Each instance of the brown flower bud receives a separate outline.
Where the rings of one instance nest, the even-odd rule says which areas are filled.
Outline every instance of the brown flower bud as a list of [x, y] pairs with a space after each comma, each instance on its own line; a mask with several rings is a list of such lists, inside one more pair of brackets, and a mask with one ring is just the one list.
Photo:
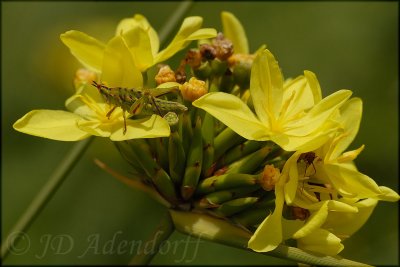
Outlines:
[[280, 176], [280, 171], [279, 169], [274, 167], [274, 165], [265, 165], [262, 175], [259, 181], [261, 183], [260, 184], [264, 190], [269, 191], [274, 190], [275, 186], [275, 185], [278, 181]]
[[203, 58], [207, 60], [213, 60], [216, 56], [217, 52], [213, 45], [209, 44], [202, 44], [200, 47], [200, 53]]
[[224, 61], [226, 60], [233, 54], [234, 50], [233, 44], [230, 40], [225, 38], [222, 33], [218, 33], [217, 37], [212, 41], [212, 44], [216, 51], [216, 57], [222, 61]]
[[192, 102], [204, 95], [208, 92], [208, 90], [204, 81], [196, 79], [197, 78], [193, 77], [191, 78], [190, 78], [189, 82], [185, 82], [181, 87], [181, 93], [184, 99], [188, 101]]
[[229, 67], [233, 67], [237, 65], [244, 65], [249, 67], [250, 70], [255, 57], [255, 55], [253, 54], [234, 54], [228, 58], [228, 63]]
[[168, 82], [176, 82], [176, 79], [174, 71], [167, 65], [163, 65], [159, 70], [155, 78], [157, 85]]
[[196, 69], [199, 68], [202, 62], [202, 55], [200, 51], [195, 49], [189, 49], [187, 53], [185, 58], [186, 62], [192, 69]]

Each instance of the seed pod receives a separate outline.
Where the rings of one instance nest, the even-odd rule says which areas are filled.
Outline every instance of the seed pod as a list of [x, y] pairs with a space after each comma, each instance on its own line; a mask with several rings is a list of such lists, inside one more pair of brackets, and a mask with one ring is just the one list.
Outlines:
[[136, 159], [135, 155], [134, 155], [128, 142], [129, 141], [123, 141], [121, 142], [113, 142], [122, 156], [132, 167], [135, 171], [139, 173], [143, 173], [145, 171]]
[[168, 170], [169, 163], [168, 162], [168, 139], [166, 138], [155, 138], [155, 143], [156, 155], [156, 159], [159, 164], [164, 170]]
[[203, 121], [202, 126], [201, 132], [202, 130], [203, 144], [203, 155], [202, 174], [204, 177], [208, 177], [211, 175], [212, 169], [211, 167], [213, 163], [214, 159], [214, 119], [209, 113], [205, 113]]
[[253, 205], [259, 199], [256, 197], [243, 197], [245, 198], [240, 198], [225, 202], [217, 208], [215, 210], [216, 213], [220, 215], [226, 216], [230, 216], [243, 210]]
[[218, 134], [214, 140], [215, 156], [214, 158], [217, 159], [223, 155], [226, 151], [232, 147], [241, 143], [246, 139], [234, 132], [234, 131], [229, 128], [225, 128], [222, 132]]
[[193, 137], [191, 138], [191, 142], [188, 154], [185, 172], [181, 189], [181, 194], [184, 200], [188, 200], [192, 196], [196, 189], [199, 180], [202, 167], [203, 149], [202, 135], [201, 128], [201, 119], [198, 115], [193, 133]]
[[268, 215], [270, 213], [273, 211], [273, 207], [270, 207], [270, 209], [264, 208], [252, 208], [256, 205], [252, 206], [252, 207], [234, 215], [231, 219], [237, 223], [238, 223], [245, 227], [252, 227], [257, 225], [261, 223]]
[[172, 131], [169, 137], [168, 144], [169, 171], [171, 178], [174, 182], [177, 185], [181, 183], [184, 174], [186, 158], [181, 138], [178, 131]]
[[221, 162], [223, 165], [227, 165], [244, 157], [250, 154], [261, 148], [265, 143], [265, 142], [256, 141], [250, 140], [247, 141], [234, 147], [226, 152], [224, 156], [221, 158]]
[[141, 166], [148, 176], [151, 177], [153, 183], [157, 189], [164, 197], [172, 202], [176, 202], [177, 198], [174, 185], [171, 179], [167, 173], [160, 166], [153, 158], [151, 154], [150, 148], [145, 140], [139, 139], [135, 139], [133, 140], [129, 140], [129, 144], [131, 148], [132, 155], [135, 159]]
[[229, 165], [227, 170], [226, 173], [252, 173], [258, 169], [260, 165], [265, 159], [267, 156], [272, 150], [272, 145], [267, 145], [245, 157]]
[[235, 198], [241, 197], [249, 194], [259, 189], [259, 185], [255, 185], [251, 186], [245, 186], [236, 188], [232, 188], [227, 190], [217, 191], [209, 194], [200, 199], [199, 201], [195, 203], [195, 206], [197, 206], [201, 208], [206, 208], [215, 207], [224, 202], [229, 201]]
[[189, 112], [185, 112], [180, 116], [182, 116], [180, 121], [182, 121], [181, 132], [183, 133], [181, 134], [183, 146], [186, 156], [189, 150], [190, 144], [190, 143], [192, 139], [193, 131]]
[[217, 176], [212, 176], [203, 180], [199, 183], [196, 191], [196, 195], [201, 196], [213, 192], [238, 187], [244, 186], [255, 185], [258, 179], [257, 175], [244, 174], [238, 173], [232, 173], [230, 174], [225, 174]]

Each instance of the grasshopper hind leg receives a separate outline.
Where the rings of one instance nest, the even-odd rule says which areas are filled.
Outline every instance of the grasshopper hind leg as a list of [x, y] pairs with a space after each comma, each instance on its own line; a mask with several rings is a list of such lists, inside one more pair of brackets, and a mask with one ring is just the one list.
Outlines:
[[118, 106], [114, 106], [111, 110], [108, 111], [106, 115], [109, 120], [110, 118], [110, 117], [113, 112], [116, 108]]
[[158, 113], [161, 117], [163, 116], [155, 100], [154, 101], [154, 97], [150, 97], [152, 103], [155, 107]]

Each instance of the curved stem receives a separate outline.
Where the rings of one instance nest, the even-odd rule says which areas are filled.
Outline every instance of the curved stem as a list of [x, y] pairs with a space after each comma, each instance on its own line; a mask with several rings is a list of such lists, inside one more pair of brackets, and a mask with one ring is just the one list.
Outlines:
[[302, 263], [319, 266], [353, 266], [366, 267], [370, 265], [345, 259], [338, 256], [331, 256], [315, 255], [294, 247], [289, 247], [284, 245], [280, 245], [274, 250], [267, 252], [255, 252], [247, 247], [248, 241], [251, 237], [251, 233], [229, 222], [229, 221], [214, 217], [203, 213], [185, 212], [174, 210], [169, 210], [175, 226], [178, 231], [192, 236], [196, 236], [206, 240], [250, 251], [259, 254], [263, 254], [293, 261], [298, 263]]
[[158, 252], [163, 243], [170, 237], [174, 230], [174, 226], [169, 212], [166, 212], [162, 220], [149, 239], [141, 246], [141, 250], [131, 259], [129, 265], [146, 265], [150, 263], [153, 258]]
[[93, 139], [93, 137], [90, 137], [85, 140], [76, 143], [59, 165], [39, 192], [32, 201], [27, 209], [22, 215], [12, 229], [9, 234], [5, 239], [1, 246], [1, 259], [4, 261], [10, 251], [11, 246], [16, 245], [21, 236], [19, 233], [25, 232], [40, 213], [51, 198], [52, 197], [83, 154]]

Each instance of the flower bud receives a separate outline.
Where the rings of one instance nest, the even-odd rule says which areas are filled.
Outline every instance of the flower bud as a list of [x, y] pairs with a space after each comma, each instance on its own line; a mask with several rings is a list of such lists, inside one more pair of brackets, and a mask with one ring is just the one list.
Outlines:
[[77, 88], [82, 84], [88, 83], [92, 83], [92, 81], [96, 81], [97, 79], [97, 75], [93, 72], [86, 69], [81, 68], [76, 71], [74, 81], [75, 88]]
[[274, 165], [265, 165], [263, 172], [259, 181], [259, 182], [261, 186], [264, 190], [269, 191], [274, 190], [275, 186], [275, 185], [278, 181], [280, 176], [280, 171], [279, 169], [274, 167]]
[[207, 60], [213, 60], [216, 56], [217, 52], [213, 45], [209, 44], [202, 44], [200, 47], [200, 53], [202, 57], [203, 58]]
[[204, 81], [196, 79], [197, 78], [193, 77], [191, 78], [190, 78], [189, 82], [185, 82], [181, 87], [181, 93], [184, 99], [188, 101], [192, 102], [204, 95], [208, 92], [208, 90]]
[[155, 78], [157, 85], [168, 82], [176, 82], [176, 79], [174, 71], [167, 65], [163, 65], [159, 70]]
[[213, 74], [217, 76], [221, 76], [225, 73], [228, 68], [228, 65], [226, 61], [222, 61], [217, 58], [211, 61], [211, 66]]
[[255, 55], [243, 54], [233, 54], [228, 60], [228, 64], [231, 69], [233, 73], [235, 83], [240, 87], [243, 88], [249, 88], [251, 69]]
[[208, 79], [212, 73], [212, 69], [209, 62], [207, 61], [206, 61], [202, 63], [199, 68], [193, 70], [194, 75], [199, 79], [204, 80]]
[[163, 116], [163, 120], [164, 118], [168, 123], [170, 126], [172, 130], [172, 128], [174, 129], [178, 126], [179, 118], [175, 112], [169, 112]]
[[187, 53], [185, 59], [187, 64], [194, 70], [200, 67], [202, 62], [202, 55], [200, 51], [196, 49], [190, 49]]
[[234, 50], [233, 44], [230, 40], [225, 38], [222, 33], [218, 33], [217, 37], [212, 41], [212, 44], [215, 49], [216, 52], [215, 57], [222, 61], [225, 61], [233, 54]]

